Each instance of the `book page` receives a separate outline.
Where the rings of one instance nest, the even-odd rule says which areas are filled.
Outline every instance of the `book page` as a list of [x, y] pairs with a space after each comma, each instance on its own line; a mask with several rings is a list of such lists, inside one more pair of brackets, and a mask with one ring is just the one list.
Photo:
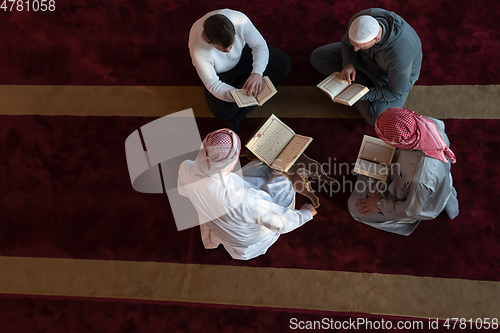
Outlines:
[[267, 164], [271, 165], [294, 136], [295, 134], [291, 128], [286, 125], [273, 114], [269, 118], [258, 130], [246, 145], [248, 149]]
[[384, 165], [373, 162], [359, 158], [356, 161], [355, 167], [353, 171], [356, 173], [362, 174], [370, 177], [382, 180], [386, 180], [389, 173], [389, 167]]
[[336, 72], [335, 72], [317, 86], [319, 88], [326, 93], [333, 99], [334, 98], [343, 90], [347, 87], [349, 86], [348, 82], [339, 78], [340, 73]]
[[335, 99], [338, 99], [344, 101], [348, 103], [348, 105], [351, 105], [358, 101], [361, 97], [369, 91], [369, 89], [368, 88], [358, 84], [354, 83], [348, 86], [348, 87], [335, 97]]
[[260, 93], [256, 96], [256, 99], [260, 105], [264, 104], [269, 99], [276, 94], [277, 91], [269, 77], [268, 78], [267, 76], [263, 78], [262, 83], [262, 89]]
[[375, 142], [366, 141], [364, 145], [361, 148], [359, 156], [360, 158], [382, 164], [390, 165], [394, 149], [393, 147], [387, 147], [383, 145], [379, 144]]
[[295, 135], [293, 138], [283, 150], [271, 166], [273, 168], [284, 171], [287, 171], [300, 156], [308, 146], [313, 139], [310, 137], [299, 135]]
[[254, 96], [247, 96], [246, 94], [246, 90], [244, 89], [238, 89], [230, 92], [233, 97], [240, 108], [254, 105], [258, 105], [258, 102]]

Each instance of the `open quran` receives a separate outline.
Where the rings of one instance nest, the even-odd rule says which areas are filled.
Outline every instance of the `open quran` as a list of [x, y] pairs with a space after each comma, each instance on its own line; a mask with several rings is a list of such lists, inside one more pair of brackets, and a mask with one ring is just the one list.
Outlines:
[[257, 106], [261, 106], [272, 97], [277, 93], [277, 90], [268, 76], [264, 76], [262, 80], [262, 88], [260, 92], [256, 97], [252, 96], [246, 96], [246, 89], [239, 89], [231, 91], [230, 92], [239, 108], [246, 107], [255, 105]]
[[251, 137], [245, 146], [257, 157], [271, 168], [278, 171], [287, 172], [305, 150], [312, 141], [313, 138], [296, 134], [291, 128], [282, 122], [279, 118], [272, 114]]
[[350, 106], [357, 102], [360, 98], [366, 94], [369, 90], [368, 88], [362, 85], [355, 83], [351, 83], [350, 86], [347, 81], [340, 78], [340, 72], [334, 72], [323, 81], [316, 86], [328, 95], [335, 102]]
[[369, 177], [385, 181], [387, 178], [395, 149], [395, 147], [389, 145], [377, 138], [365, 135], [364, 136], [358, 155], [353, 172], [365, 175]]

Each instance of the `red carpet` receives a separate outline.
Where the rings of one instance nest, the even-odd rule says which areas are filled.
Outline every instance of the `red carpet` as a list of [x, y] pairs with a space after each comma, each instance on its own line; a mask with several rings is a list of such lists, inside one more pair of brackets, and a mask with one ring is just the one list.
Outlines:
[[[215, 305], [175, 302], [145, 302], [83, 298], [62, 299], [55, 297], [26, 297], [6, 295], [0, 298], [0, 329], [7, 333], [44, 332], [48, 333], [61, 332], [104, 332], [108, 333], [117, 332], [123, 333], [134, 332], [166, 332], [171, 333], [194, 332], [242, 333], [249, 332], [294, 332], [318, 322], [315, 327], [330, 331], [347, 332], [440, 332], [456, 331], [446, 327], [443, 321], [434, 324], [436, 319], [418, 319], [357, 313], [347, 313], [256, 307]], [[468, 324], [467, 328], [455, 330], [462, 332], [477, 331]], [[306, 332], [317, 332], [321, 330], [317, 329]]]
[[[0, 222], [0, 255], [13, 256], [127, 260], [277, 267], [381, 273], [500, 281], [500, 228], [495, 201], [500, 195], [500, 178], [496, 170], [499, 162], [500, 120], [447, 120], [445, 125], [458, 161], [452, 169], [460, 204], [460, 214], [453, 222], [443, 214], [433, 221], [424, 221], [409, 238], [383, 232], [355, 222], [345, 209], [349, 193], [321, 194], [318, 216], [305, 226], [280, 238], [267, 254], [247, 262], [234, 261], [224, 250], [204, 250], [196, 228], [178, 232], [175, 227], [166, 195], [140, 194], [131, 189], [124, 151], [124, 142], [129, 133], [153, 119], [128, 117], [2, 116], [0, 123], [0, 176], [3, 181], [0, 191], [2, 218]], [[353, 163], [363, 134], [374, 131], [361, 119], [289, 119], [285, 122], [298, 132], [316, 138], [305, 153], [322, 162], [330, 161]], [[202, 136], [221, 125], [214, 118], [200, 118], [198, 122]], [[263, 119], [246, 119], [242, 131], [242, 138], [247, 138]], [[347, 171], [344, 167], [341, 175], [331, 170], [331, 174], [342, 180]], [[349, 174], [345, 180], [355, 180]]]
[[[144, 195], [132, 190], [125, 160], [124, 141], [129, 134], [153, 118], [115, 117], [88, 117], [0, 116], [0, 256], [11, 256], [129, 260], [295, 268], [400, 274], [500, 281], [500, 227], [496, 199], [500, 197], [500, 178], [498, 174], [500, 143], [500, 120], [446, 120], [447, 130], [458, 161], [452, 170], [461, 206], [460, 216], [452, 222], [442, 215], [434, 221], [422, 223], [410, 237], [391, 235], [357, 223], [346, 212], [347, 193], [320, 196], [321, 204], [317, 218], [304, 227], [283, 237], [263, 256], [248, 262], [233, 261], [224, 250], [204, 250], [196, 228], [177, 233], [166, 195]], [[0, 11], [0, 85], [156, 85], [163, 86], [202, 85], [190, 61], [187, 45], [189, 29], [194, 21], [209, 11], [229, 6], [227, 1], [192, 1], [56, 0], [55, 12]], [[400, 14], [418, 33], [422, 41], [424, 56], [418, 85], [479, 85], [500, 84], [500, 31], [497, 17], [500, 10], [500, 2], [487, 0], [471, 1], [432, 0], [410, 1], [383, 0], [329, 1], [232, 1], [231, 8], [246, 13], [268, 42], [289, 54], [294, 64], [284, 85], [312, 86], [319, 77], [308, 61], [312, 50], [322, 45], [340, 40], [352, 15], [367, 7], [382, 7]], [[163, 302], [146, 302], [94, 299], [70, 299], [0, 295], [0, 332], [288, 332], [291, 316], [303, 320], [346, 320], [358, 318], [383, 319], [372, 315], [315, 311]], [[283, 119], [298, 132], [315, 137], [306, 154], [321, 161], [353, 162], [363, 134], [374, 134], [362, 119]], [[198, 119], [202, 136], [221, 125], [213, 119]], [[262, 120], [249, 118], [241, 129], [245, 139]]]
[[500, 2], [486, 0], [472, 1], [430, 0], [408, 1], [385, 0], [327, 1], [280, 1], [230, 2], [219, 0], [204, 2], [194, 0], [172, 1], [151, 0], [136, 2], [121, 0], [74, 0], [70, 1], [56, 1], [56, 10], [52, 12], [12, 12], [0, 10], [0, 29], [3, 33], [0, 45], [0, 84], [43, 85], [202, 85], [190, 61], [187, 45], [189, 29], [196, 20], [211, 10], [230, 7], [245, 12], [268, 42], [289, 54], [293, 62], [291, 72], [284, 85], [313, 85], [318, 75], [309, 63], [311, 52], [319, 46], [340, 40], [345, 32], [349, 19], [356, 13], [369, 7], [381, 7], [395, 12], [403, 17], [418, 33], [422, 42], [424, 55], [421, 75], [417, 84], [428, 85], [472, 84], [500, 84], [500, 59], [500, 35], [497, 15], [500, 11]]

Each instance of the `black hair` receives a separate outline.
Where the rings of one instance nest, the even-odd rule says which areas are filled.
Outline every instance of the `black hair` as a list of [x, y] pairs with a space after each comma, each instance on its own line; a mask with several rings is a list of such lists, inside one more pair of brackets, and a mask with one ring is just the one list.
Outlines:
[[225, 16], [221, 14], [216, 14], [206, 19], [203, 25], [205, 35], [209, 41], [213, 44], [220, 44], [224, 48], [226, 48], [233, 44], [234, 40], [235, 33], [235, 29], [233, 23]]

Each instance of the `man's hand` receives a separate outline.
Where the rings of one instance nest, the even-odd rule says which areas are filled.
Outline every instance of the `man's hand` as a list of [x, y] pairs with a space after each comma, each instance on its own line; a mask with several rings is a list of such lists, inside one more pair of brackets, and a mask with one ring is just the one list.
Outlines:
[[317, 212], [315, 208], [310, 204], [306, 203], [308, 204], [304, 204], [301, 208], [302, 209], [306, 209], [310, 211], [313, 217], [317, 214]]
[[243, 88], [247, 90], [246, 92], [247, 96], [251, 95], [255, 97], [259, 94], [262, 88], [262, 76], [256, 73], [252, 73], [247, 80]]
[[368, 214], [380, 212], [380, 211], [377, 207], [377, 202], [383, 198], [380, 195], [372, 193], [368, 193], [368, 198], [364, 199], [360, 198], [356, 200], [359, 202], [354, 205], [357, 207], [361, 207], [358, 211], [359, 213], [363, 213], [363, 215], [368, 215]]
[[356, 71], [353, 65], [349, 64], [348, 65], [344, 67], [340, 75], [342, 79], [348, 81], [348, 84], [350, 84], [355, 80], [356, 72]]

